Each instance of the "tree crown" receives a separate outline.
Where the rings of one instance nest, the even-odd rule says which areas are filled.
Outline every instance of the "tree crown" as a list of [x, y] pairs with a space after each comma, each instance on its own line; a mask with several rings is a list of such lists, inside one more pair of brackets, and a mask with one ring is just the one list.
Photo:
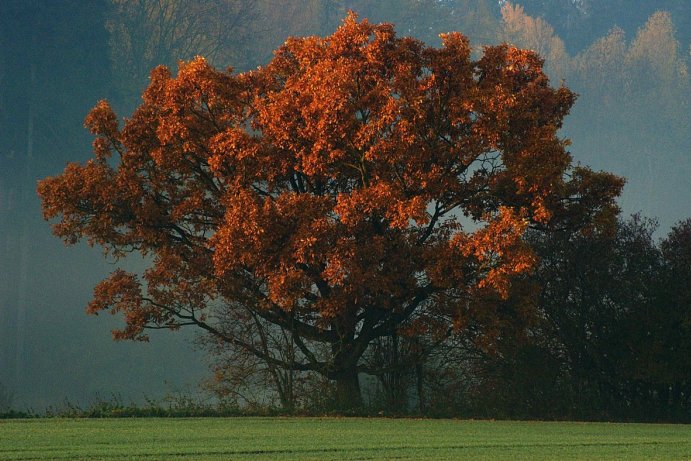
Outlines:
[[[181, 65], [175, 77], [164, 67], [155, 68], [141, 105], [121, 129], [107, 102], [101, 100], [85, 120], [94, 135], [94, 158], [85, 164], [70, 164], [61, 175], [45, 179], [38, 185], [46, 219], [58, 218], [53, 231], [71, 244], [84, 237], [117, 256], [136, 250], [152, 256], [152, 265], [141, 277], [119, 270], [97, 287], [89, 311], [124, 312], [126, 327], [115, 334], [120, 338], [146, 339], [145, 329], [194, 324], [244, 348], [248, 346], [213, 323], [229, 310], [242, 307], [284, 327], [305, 338], [332, 344], [350, 337], [355, 363], [371, 340], [423, 319], [429, 325], [461, 325], [470, 312], [470, 300], [489, 292], [507, 295], [511, 277], [528, 271], [536, 258], [522, 237], [527, 228], [588, 227], [609, 220], [616, 212], [614, 201], [624, 183], [618, 177], [573, 166], [566, 142], [556, 135], [576, 96], [565, 87], [551, 88], [537, 54], [505, 45], [485, 48], [483, 57], [473, 61], [469, 41], [459, 33], [444, 34], [442, 48], [431, 48], [412, 38], [399, 38], [390, 24], [373, 25], [350, 14], [333, 36], [288, 39], [268, 65], [243, 74], [215, 70], [200, 57]], [[306, 361], [316, 362], [305, 347]]]

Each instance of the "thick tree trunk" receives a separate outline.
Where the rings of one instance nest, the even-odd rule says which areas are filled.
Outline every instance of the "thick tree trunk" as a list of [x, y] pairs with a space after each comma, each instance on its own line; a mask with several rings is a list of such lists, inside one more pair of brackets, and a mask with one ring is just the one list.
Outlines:
[[336, 409], [341, 410], [351, 410], [357, 408], [362, 407], [363, 403], [358, 374], [356, 368], [345, 370], [336, 376], [336, 393], [335, 400]]
[[329, 378], [336, 381], [335, 409], [340, 410], [351, 410], [359, 407], [363, 404], [357, 368], [357, 364], [360, 354], [354, 350], [356, 315], [356, 310], [352, 309], [335, 320], [332, 329], [338, 334], [340, 341], [332, 345], [332, 368]]

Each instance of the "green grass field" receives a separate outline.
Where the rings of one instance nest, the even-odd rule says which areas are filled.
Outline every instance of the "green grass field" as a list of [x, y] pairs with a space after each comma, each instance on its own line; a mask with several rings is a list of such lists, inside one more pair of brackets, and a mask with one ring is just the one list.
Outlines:
[[454, 420], [373, 419], [353, 418], [245, 418], [153, 419], [48, 419], [0, 420], [0, 459], [19, 460], [87, 459], [200, 460], [218, 459], [257, 460], [261, 459], [292, 460], [408, 460], [509, 459], [514, 460], [565, 459], [684, 459], [691, 460], [691, 426], [632, 424], [470, 421]]

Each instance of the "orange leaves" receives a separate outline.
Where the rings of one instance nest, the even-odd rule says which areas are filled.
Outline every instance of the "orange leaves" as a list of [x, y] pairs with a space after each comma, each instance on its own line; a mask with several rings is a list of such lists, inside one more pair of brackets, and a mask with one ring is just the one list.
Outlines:
[[227, 117], [228, 113], [222, 115], [222, 111], [238, 103], [236, 93], [239, 89], [237, 79], [211, 68], [201, 56], [187, 63], [180, 63], [177, 76], [168, 82], [160, 105], [166, 116], [162, 117], [158, 130], [159, 141], [164, 145], [180, 141], [184, 150], [193, 151], [198, 144], [199, 139], [189, 139], [193, 130], [197, 136], [210, 128], [207, 124], [214, 125], [214, 116]]
[[211, 241], [214, 252], [213, 260], [216, 273], [222, 277], [242, 268], [250, 271], [268, 282], [270, 299], [274, 302], [289, 309], [297, 297], [308, 291], [311, 283], [304, 272], [295, 268], [310, 265], [318, 267], [328, 246], [333, 225], [324, 217], [330, 208], [328, 199], [305, 194], [285, 193], [275, 200], [257, 197], [251, 191], [239, 189], [233, 196], [227, 198], [225, 221]]
[[214, 249], [214, 264], [217, 272], [221, 275], [227, 271], [231, 271], [237, 267], [251, 264], [254, 256], [260, 253], [270, 242], [264, 238], [262, 225], [264, 220], [264, 215], [260, 200], [247, 191], [240, 189], [232, 196], [226, 198], [227, 202], [224, 221], [226, 225], [220, 228], [211, 241], [211, 245]]
[[86, 118], [84, 124], [92, 134], [114, 138], [117, 136], [118, 128], [117, 118], [110, 105], [106, 100], [100, 100], [97, 104], [91, 111]]
[[371, 25], [366, 19], [360, 22], [357, 21], [357, 14], [351, 11], [349, 11], [340, 28], [330, 37], [329, 44], [334, 54], [346, 56], [350, 53], [368, 43], [373, 32], [375, 26]]
[[112, 315], [120, 313], [124, 315], [126, 327], [121, 330], [113, 330], [113, 339], [127, 339], [148, 340], [148, 336], [143, 333], [145, 327], [152, 319], [150, 318], [154, 311], [146, 307], [143, 301], [140, 283], [134, 275], [118, 269], [94, 288], [94, 296], [87, 308], [87, 313], [96, 315], [103, 310], [109, 310]]
[[509, 208], [501, 206], [496, 217], [488, 218], [489, 224], [485, 227], [475, 232], [471, 238], [457, 236], [461, 240], [457, 243], [463, 244], [461, 250], [466, 257], [472, 255], [480, 261], [484, 261], [496, 256], [500, 257], [504, 255], [505, 250], [516, 244], [520, 239], [528, 224], [527, 220]]
[[185, 167], [189, 157], [198, 157], [206, 162], [213, 147], [212, 138], [225, 130], [245, 122], [247, 106], [252, 97], [247, 90], [247, 78], [215, 70], [200, 56], [189, 62], [180, 62], [177, 76], [173, 77], [165, 67], [160, 67], [152, 71], [151, 82], [144, 95], [144, 103], [136, 112], [123, 131], [123, 142], [132, 150], [145, 145], [144, 153], [161, 168], [180, 169]]
[[399, 200], [395, 205], [395, 209], [386, 214], [390, 217], [392, 228], [405, 229], [412, 225], [417, 226], [423, 226], [429, 223], [430, 218], [427, 212], [427, 200], [419, 195], [407, 200]]
[[107, 101], [101, 99], [97, 104], [90, 112], [85, 119], [84, 125], [92, 134], [96, 135], [93, 145], [93, 149], [97, 159], [102, 161], [109, 158], [112, 154], [112, 150], [120, 150], [120, 140], [117, 117]]
[[171, 78], [170, 70], [166, 66], [160, 65], [151, 70], [150, 77], [150, 82], [143, 94], [142, 98], [147, 106], [156, 106], [160, 105], [165, 101], [167, 88]]
[[451, 245], [465, 257], [469, 257], [477, 261], [481, 276], [477, 284], [478, 288], [491, 287], [503, 297], [507, 297], [511, 277], [529, 271], [535, 262], [535, 256], [529, 248], [523, 241], [522, 237], [528, 225], [528, 221], [523, 213], [518, 213], [508, 207], [500, 207], [496, 217], [488, 218], [488, 225], [469, 235], [462, 233], [456, 234], [451, 241]]
[[194, 310], [203, 314], [204, 310], [210, 302], [218, 297], [218, 289], [217, 285], [206, 269], [212, 265], [210, 254], [203, 252], [198, 252], [191, 254], [187, 251], [175, 251], [171, 249], [159, 251], [153, 261], [152, 266], [145, 271], [143, 278], [146, 283], [148, 295], [155, 299], [159, 306], [184, 306], [188, 309]]
[[361, 223], [369, 219], [385, 219], [393, 229], [406, 229], [411, 225], [423, 225], [430, 221], [426, 210], [427, 202], [423, 197], [417, 196], [407, 199], [401, 191], [384, 182], [379, 182], [369, 187], [353, 191], [348, 194], [340, 194], [337, 199], [337, 203], [333, 211], [338, 214], [341, 223], [351, 228], [355, 228]]
[[[612, 211], [621, 184], [615, 177], [571, 167], [571, 159], [556, 133], [575, 98], [566, 88], [550, 88], [538, 55], [504, 45], [485, 49], [483, 58], [473, 61], [469, 41], [458, 33], [443, 35], [443, 48], [433, 49], [412, 38], [397, 38], [392, 25], [374, 25], [350, 15], [332, 36], [288, 39], [267, 66], [241, 75], [214, 70], [202, 57], [180, 65], [176, 77], [163, 67], [155, 68], [141, 105], [119, 132], [116, 117], [106, 102], [99, 102], [84, 122], [98, 138], [93, 146], [97, 158], [82, 166], [70, 164], [62, 175], [41, 181], [39, 190], [46, 219], [58, 219], [53, 231], [71, 244], [83, 237], [119, 255], [136, 250], [151, 256], [152, 266], [145, 274], [147, 299], [134, 276], [118, 272], [98, 286], [90, 312], [106, 309], [124, 313], [127, 324], [120, 337], [139, 338], [147, 325], [174, 325], [175, 314], [187, 321], [205, 315], [213, 298], [230, 310], [239, 305], [288, 310], [304, 315], [310, 325], [329, 322], [341, 316], [366, 319], [371, 312], [403, 312], [421, 305], [442, 318], [466, 308], [467, 294], [508, 293], [511, 278], [530, 269], [535, 259], [521, 238], [528, 225], [585, 224]], [[113, 150], [120, 154], [111, 167], [106, 160]]]
[[66, 243], [74, 244], [83, 236], [88, 236], [89, 244], [97, 243], [103, 245], [110, 241], [118, 240], [117, 228], [119, 215], [125, 211], [120, 208], [119, 194], [114, 182], [114, 172], [103, 161], [89, 161], [83, 166], [72, 163], [68, 165], [62, 175], [45, 179], [38, 185], [38, 194], [43, 199], [42, 206], [45, 219], [51, 219], [61, 215], [63, 220], [53, 225], [53, 232], [64, 239]]
[[473, 64], [470, 58], [471, 52], [471, 48], [468, 38], [457, 32], [440, 34], [443, 45], [442, 49], [435, 49], [427, 48], [423, 51], [430, 61], [429, 65], [436, 77], [443, 81], [455, 81], [460, 87], [447, 89], [452, 94], [468, 87], [472, 78]]
[[[210, 149], [212, 154], [208, 160], [211, 171], [220, 177], [229, 177], [235, 175], [239, 177], [252, 177], [258, 173], [261, 146], [259, 142], [244, 130], [236, 127], [229, 128], [210, 139]], [[282, 171], [287, 171], [286, 167]]]
[[461, 34], [457, 32], [452, 32], [450, 33], [444, 33], [440, 35], [444, 49], [448, 51], [453, 54], [464, 58], [470, 55], [470, 45], [469, 41], [466, 37]]
[[346, 194], [338, 194], [336, 207], [334, 209], [340, 218], [340, 220], [345, 226], [353, 227], [367, 218], [372, 215], [376, 216], [377, 212], [381, 212], [392, 197], [390, 188], [385, 185], [380, 183], [373, 186], [365, 190], [356, 190]]

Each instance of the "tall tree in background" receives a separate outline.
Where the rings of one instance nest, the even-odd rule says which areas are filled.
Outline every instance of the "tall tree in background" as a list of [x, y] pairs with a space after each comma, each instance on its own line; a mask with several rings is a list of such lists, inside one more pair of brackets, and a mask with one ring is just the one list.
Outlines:
[[[656, 103], [674, 110], [678, 103], [679, 91], [688, 85], [688, 67], [685, 61], [680, 43], [676, 40], [674, 27], [670, 13], [665, 12], [655, 12], [643, 26], [639, 28], [635, 37], [631, 43], [626, 58], [630, 81], [629, 93], [647, 96], [651, 99], [644, 98], [644, 105]], [[657, 125], [657, 129], [664, 128]]]
[[537, 274], [541, 291], [540, 304], [548, 324], [546, 333], [553, 338], [551, 352], [563, 366], [562, 390], [567, 412], [575, 417], [588, 418], [621, 415], [630, 397], [625, 384], [630, 382], [630, 371], [637, 367], [632, 362], [631, 343], [638, 341], [651, 342], [632, 333], [633, 319], [642, 313], [654, 310], [657, 302], [656, 283], [661, 273], [660, 258], [652, 236], [656, 228], [655, 222], [635, 217], [627, 221], [620, 221], [613, 232], [593, 235], [563, 234], [537, 237], [535, 245], [542, 258]]
[[[573, 78], [576, 84], [586, 92], [586, 97], [591, 97], [595, 100], [599, 100], [608, 107], [614, 107], [624, 103], [623, 98], [625, 94], [627, 44], [625, 38], [625, 33], [621, 28], [615, 27], [605, 36], [596, 41], [588, 48], [574, 58], [574, 62], [571, 69]], [[604, 119], [611, 116], [611, 111], [597, 110], [589, 114], [593, 117], [599, 116], [597, 125], [605, 126]]]
[[[140, 106], [121, 130], [107, 102], [98, 103], [85, 122], [95, 135], [95, 157], [84, 165], [70, 164], [62, 175], [41, 181], [39, 189], [46, 219], [58, 218], [53, 231], [70, 244], [84, 238], [118, 257], [137, 250], [153, 261], [142, 277], [119, 269], [97, 286], [88, 312], [109, 311], [122, 314], [126, 325], [114, 334], [117, 339], [146, 339], [146, 329], [195, 325], [221, 341], [279, 368], [317, 373], [335, 381], [341, 407], [360, 403], [359, 372], [372, 372], [360, 361], [373, 341], [406, 331], [411, 335], [436, 334], [447, 335], [485, 314], [488, 300], [507, 295], [512, 276], [529, 270], [535, 258], [521, 237], [528, 227], [586, 226], [612, 217], [622, 181], [614, 176], [571, 166], [571, 159], [556, 133], [575, 98], [567, 88], [552, 89], [542, 70], [542, 61], [533, 53], [505, 46], [487, 48], [482, 58], [473, 62], [468, 41], [459, 34], [445, 35], [442, 49], [429, 48], [411, 38], [397, 38], [391, 25], [373, 25], [350, 16], [331, 37], [288, 40], [268, 66], [240, 75], [216, 71], [200, 58], [181, 66], [176, 78], [164, 66], [155, 69]], [[269, 349], [257, 348], [236, 333], [238, 312], [248, 313], [287, 330], [298, 353], [288, 360]]]
[[526, 14], [522, 6], [507, 2], [501, 7], [502, 23], [503, 28], [500, 36], [503, 41], [515, 44], [520, 47], [532, 50], [545, 59], [547, 72], [553, 79], [565, 79], [568, 69], [568, 56], [563, 41], [557, 36], [549, 23], [539, 17], [532, 17]]
[[188, 60], [197, 55], [205, 55], [210, 61], [227, 64], [244, 60], [243, 48], [247, 47], [253, 23], [257, 18], [257, 0], [165, 0], [159, 1], [137, 0], [112, 0], [112, 9], [106, 26], [110, 34], [110, 53], [115, 86], [129, 104], [145, 85], [149, 70], [158, 65], [174, 65], [180, 60]]
[[538, 303], [541, 321], [532, 331], [531, 340], [522, 344], [502, 337], [499, 356], [490, 358], [483, 363], [478, 374], [499, 384], [480, 400], [492, 402], [491, 394], [496, 393], [495, 400], [505, 400], [497, 408], [506, 411], [515, 410], [514, 416], [559, 415], [577, 418], [630, 418], [650, 420], [670, 419], [688, 421], [691, 396], [689, 391], [690, 361], [688, 285], [691, 279], [685, 262], [689, 259], [689, 220], [679, 223], [659, 245], [652, 237], [658, 226], [654, 221], [635, 215], [626, 220], [621, 219], [611, 232], [584, 235], [579, 233], [533, 233], [529, 239], [541, 258], [536, 270], [530, 277], [541, 289]]
[[[647, 366], [634, 368], [640, 373], [635, 377], [654, 383], [654, 391], [660, 398], [657, 406], [666, 418], [676, 417], [688, 420], [691, 409], [691, 217], [677, 223], [667, 235], [660, 245], [664, 271], [662, 282], [658, 287], [660, 295], [659, 308], [647, 319], [644, 312], [637, 320], [637, 325], [647, 325], [649, 329], [640, 331], [645, 338], [654, 337], [647, 348], [642, 341], [635, 345], [635, 351]], [[650, 335], [650, 330], [657, 334]]]

